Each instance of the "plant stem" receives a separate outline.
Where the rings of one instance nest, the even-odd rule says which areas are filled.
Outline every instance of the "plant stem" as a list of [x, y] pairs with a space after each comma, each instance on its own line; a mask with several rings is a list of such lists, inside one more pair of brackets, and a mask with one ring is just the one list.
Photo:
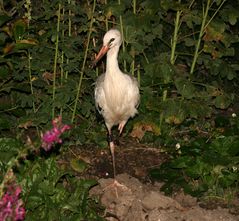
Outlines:
[[57, 14], [57, 31], [56, 35], [55, 52], [54, 62], [53, 71], [53, 84], [52, 101], [52, 119], [54, 119], [55, 113], [55, 101], [56, 85], [56, 79], [57, 63], [58, 54], [59, 40], [60, 23], [61, 6], [60, 2], [59, 5], [59, 6]]
[[[107, 15], [105, 19], [106, 31], [110, 30], [109, 29], [108, 20]], [[105, 0], [105, 5], [109, 4], [107, 2], [107, 0]]]
[[205, 11], [204, 10], [204, 6], [203, 9], [203, 18], [200, 31], [198, 40], [196, 46], [193, 59], [190, 71], [190, 74], [193, 74], [195, 67], [197, 59], [199, 55], [199, 50], [201, 43], [202, 38], [204, 34], [205, 30], [206, 18], [207, 20], [208, 13], [210, 6], [210, 1], [212, 0], [207, 0], [207, 3]]
[[136, 10], [137, 0], [133, 0], [133, 13], [136, 14]]
[[[64, 52], [62, 49], [61, 54], [61, 59], [60, 72], [60, 76], [61, 78], [60, 83], [61, 87], [63, 85], [64, 77], [64, 70], [63, 66], [64, 62]], [[63, 29], [62, 30], [62, 41], [64, 41], [65, 30], [64, 29], [64, 19], [65, 13], [65, 9], [63, 6], [62, 11], [62, 15], [63, 19], [62, 24]], [[60, 114], [62, 117], [63, 112], [63, 108], [61, 105], [60, 110]]]
[[147, 64], [149, 64], [149, 61], [144, 51], [142, 52]]
[[[132, 54], [133, 60], [131, 64], [131, 72], [132, 76], [134, 76], [135, 66], [135, 50], [133, 46], [132, 47]], [[133, 14], [136, 15], [136, 7], [137, 3], [136, 0], [133, 0]]]
[[[176, 48], [178, 37], [178, 32], [181, 25], [180, 18], [180, 17], [182, 13], [181, 9], [179, 12], [178, 10], [176, 14], [175, 25], [173, 38], [171, 42], [171, 56], [170, 60], [171, 64], [174, 64], [176, 60], [176, 58], [175, 54]], [[181, 0], [177, 1], [180, 3], [181, 3]]]
[[134, 76], [135, 66], [135, 52], [134, 48], [132, 48], [133, 52], [132, 51], [133, 55], [132, 53], [133, 60], [131, 64], [131, 72], [132, 76]]
[[[68, 35], [70, 38], [71, 34], [71, 25], [72, 27], [71, 23], [72, 25], [71, 16], [72, 16], [71, 9], [70, 8], [68, 14], [69, 12], [68, 24]], [[71, 4], [71, 0], [68, 0], [68, 4], [70, 5]]]
[[[31, 94], [34, 98], [33, 82], [32, 84], [33, 81], [31, 67], [31, 55], [29, 51], [28, 52], [28, 67], [29, 79]], [[35, 114], [36, 112], [35, 103], [33, 99], [32, 106], [33, 104], [33, 110]]]
[[74, 107], [72, 115], [71, 122], [73, 123], [75, 118], [77, 106], [78, 101], [81, 89], [82, 81], [83, 79], [85, 66], [87, 57], [88, 51], [92, 29], [94, 21], [94, 17], [93, 17], [95, 9], [96, 4], [96, 0], [94, 0], [91, 16], [90, 25], [88, 33], [86, 47], [84, 55], [84, 58], [82, 66], [80, 73], [80, 77], [77, 89], [77, 92], [74, 104]]
[[[32, 83], [33, 81], [31, 67], [31, 58], [32, 60], [30, 52], [28, 49], [28, 66], [29, 82], [30, 86], [31, 94], [33, 97], [34, 98], [34, 94], [33, 83]], [[31, 13], [31, 2], [28, 2], [27, 5], [27, 13], [29, 17], [27, 17], [28, 21], [27, 23], [27, 27], [28, 31], [30, 29]], [[36, 113], [36, 109], [34, 100], [33, 100], [32, 104], [33, 108], [33, 112]], [[28, 33], [28, 38], [29, 36], [29, 31]]]
[[[61, 78], [61, 85], [62, 87], [64, 76], [64, 70], [63, 66], [64, 62], [64, 51], [62, 51], [61, 54], [61, 64], [60, 71], [61, 69], [60, 73], [61, 75], [60, 74]], [[64, 20], [65, 10], [63, 6], [62, 11], [63, 22], [62, 20], [63, 28], [64, 26]], [[65, 33], [64, 28], [62, 30], [62, 41], [64, 41], [64, 37]]]
[[[122, 45], [123, 53], [125, 53], [125, 44], [124, 37], [123, 22], [121, 14], [119, 17], [120, 19], [120, 25], [122, 40]], [[126, 60], [124, 58], [123, 62], [124, 68], [124, 72], [127, 72], [126, 64]], [[121, 5], [121, 0], [118, 0], [118, 4]]]
[[[72, 24], [71, 18], [72, 14], [71, 9], [69, 9], [68, 14], [69, 18], [68, 19], [68, 37], [71, 37], [71, 30], [72, 26], [71, 28]], [[68, 71], [66, 71], [65, 74], [65, 79], [69, 78], [68, 77]], [[66, 63], [68, 66], [69, 62], [69, 58], [66, 59]], [[68, 5], [71, 5], [71, 0], [68, 0]]]
[[140, 67], [140, 63], [137, 68], [137, 79], [140, 87], [141, 79]]
[[227, 0], [224, 0], [220, 5], [212, 16], [207, 23], [204, 28], [205, 30], [207, 27], [211, 22], [218, 12], [223, 5]]
[[[167, 89], [163, 91], [163, 95], [162, 102], [165, 102], [167, 98], [167, 93], [168, 93]], [[160, 130], [163, 122], [164, 115], [164, 112], [161, 112], [160, 117], [160, 126], [159, 124]]]

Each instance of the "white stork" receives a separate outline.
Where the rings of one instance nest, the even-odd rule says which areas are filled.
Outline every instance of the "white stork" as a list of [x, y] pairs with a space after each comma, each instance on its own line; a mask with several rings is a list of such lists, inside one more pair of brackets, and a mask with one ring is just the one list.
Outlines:
[[112, 155], [114, 178], [116, 174], [115, 169], [115, 156], [114, 152], [115, 148], [114, 142], [111, 130], [114, 125], [118, 125], [119, 134], [121, 134], [124, 127], [130, 117], [134, 117], [137, 112], [137, 108], [139, 104], [140, 97], [139, 88], [139, 84], [135, 78], [124, 73], [120, 69], [117, 61], [119, 49], [122, 43], [121, 33], [115, 29], [110, 29], [104, 36], [103, 41], [103, 45], [100, 51], [93, 62], [94, 66], [107, 52], [106, 71], [104, 74], [100, 75], [96, 82], [95, 93], [95, 100], [96, 106], [99, 112], [103, 117], [105, 121], [106, 126], [108, 130], [108, 137], [110, 150]]

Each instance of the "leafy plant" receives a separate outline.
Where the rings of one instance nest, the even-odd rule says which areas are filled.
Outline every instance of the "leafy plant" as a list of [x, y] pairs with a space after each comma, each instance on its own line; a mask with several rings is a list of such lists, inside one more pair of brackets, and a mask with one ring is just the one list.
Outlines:
[[165, 183], [163, 190], [170, 193], [176, 185], [180, 185], [187, 192], [196, 196], [201, 196], [204, 194], [224, 197], [227, 189], [236, 189], [238, 186], [238, 180], [239, 176], [238, 169], [239, 162], [238, 157], [238, 135], [234, 133], [231, 129], [234, 126], [232, 122], [229, 127], [227, 124], [228, 130], [230, 127], [230, 135], [226, 136], [222, 135], [212, 139], [210, 142], [206, 139], [198, 138], [188, 144], [181, 147], [177, 148], [174, 156], [170, 161], [163, 164], [159, 169], [153, 169], [150, 173], [153, 178], [163, 180]]
[[97, 183], [92, 180], [80, 180], [71, 174], [71, 172], [62, 170], [57, 166], [56, 158], [52, 157], [46, 160], [39, 159], [33, 162], [28, 162], [27, 165], [21, 173], [21, 179], [18, 181], [22, 184], [24, 193], [24, 199], [27, 212], [26, 220], [36, 219], [41, 220], [103, 220], [94, 211], [90, 206], [90, 202], [93, 205], [89, 198], [88, 192], [90, 187], [91, 187]]
[[[0, 167], [1, 173], [5, 175], [1, 179], [0, 191], [1, 205], [0, 212], [2, 215], [3, 220], [16, 220], [30, 220], [34, 219], [43, 220], [63, 220], [67, 219], [72, 220], [103, 220], [95, 212], [97, 201], [89, 198], [89, 189], [97, 183], [93, 180], [81, 180], [72, 174], [72, 171], [62, 170], [58, 164], [56, 157], [52, 156], [46, 159], [39, 156], [40, 150], [29, 138], [28, 143], [24, 145], [16, 139], [8, 138], [2, 138], [0, 141], [1, 162]], [[42, 143], [41, 145], [44, 150], [48, 151], [52, 148], [53, 142], [58, 143], [62, 143], [60, 136], [70, 126], [61, 124], [61, 118], [53, 119], [53, 129], [45, 133], [42, 137]], [[19, 196], [23, 188], [23, 199], [25, 203], [23, 208], [23, 203]], [[15, 187], [16, 178], [21, 187]], [[7, 187], [7, 193], [4, 192]], [[32, 160], [33, 153], [35, 156]]]

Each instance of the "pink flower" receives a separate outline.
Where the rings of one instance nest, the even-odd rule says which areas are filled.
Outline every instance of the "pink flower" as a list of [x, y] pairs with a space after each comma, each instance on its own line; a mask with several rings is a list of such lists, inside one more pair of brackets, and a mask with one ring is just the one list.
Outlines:
[[18, 186], [13, 184], [8, 186], [7, 191], [3, 196], [0, 201], [0, 221], [4, 221], [8, 220], [15, 221], [19, 221], [24, 220], [25, 216], [25, 208], [23, 207], [23, 203], [21, 199], [19, 199], [19, 198], [21, 191], [21, 187]]
[[62, 117], [60, 116], [52, 120], [52, 124], [53, 128], [50, 130], [46, 132], [42, 136], [42, 147], [45, 151], [49, 151], [54, 144], [57, 143], [62, 143], [62, 139], [60, 138], [61, 134], [65, 132], [65, 131], [70, 129], [70, 127], [71, 126], [62, 124]]

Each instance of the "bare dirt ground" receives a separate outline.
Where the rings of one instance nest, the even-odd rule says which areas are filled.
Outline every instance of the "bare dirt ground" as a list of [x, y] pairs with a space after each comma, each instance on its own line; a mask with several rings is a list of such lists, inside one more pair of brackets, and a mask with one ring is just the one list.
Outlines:
[[[107, 149], [100, 149], [96, 147], [80, 148], [78, 147], [73, 149], [65, 156], [65, 160], [76, 156], [87, 163], [91, 166], [79, 176], [86, 178], [93, 178], [97, 179], [99, 184], [90, 190], [90, 195], [99, 197], [102, 204], [105, 208], [104, 216], [106, 220], [113, 221], [239, 221], [239, 202], [237, 198], [233, 204], [233, 208], [222, 208], [220, 204], [214, 203], [203, 208], [200, 205], [202, 204], [197, 199], [185, 194], [181, 191], [176, 193], [170, 197], [165, 195], [159, 190], [163, 183], [153, 183], [148, 176], [147, 171], [152, 168], [157, 167], [168, 158], [165, 154], [161, 153], [160, 148], [140, 144], [131, 140], [121, 139], [120, 145], [116, 151], [116, 167], [118, 176], [115, 179], [123, 186], [112, 186], [113, 182], [111, 155]], [[209, 207], [214, 209], [208, 209]]]

